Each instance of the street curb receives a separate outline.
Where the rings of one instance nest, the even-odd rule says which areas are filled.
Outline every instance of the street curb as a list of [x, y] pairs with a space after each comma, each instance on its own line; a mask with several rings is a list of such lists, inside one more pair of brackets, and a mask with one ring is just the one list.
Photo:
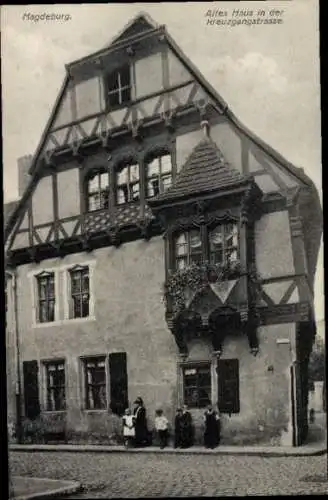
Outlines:
[[[50, 490], [46, 490], [36, 493], [32, 493], [28, 495], [14, 496], [9, 498], [12, 500], [30, 500], [43, 499], [55, 497], [59, 495], [64, 496], [62, 495], [67, 495], [75, 493], [81, 489], [81, 484], [77, 482], [73, 481], [66, 481], [50, 479], [38, 478], [32, 477], [31, 480], [36, 481], [45, 481], [49, 483], [53, 482], [56, 483], [59, 481], [62, 483], [66, 483], [66, 485], [56, 489]], [[18, 480], [21, 478], [26, 479], [26, 476], [16, 476]]]
[[158, 448], [152, 447], [136, 449], [127, 449], [123, 447], [117, 446], [77, 445], [14, 445], [9, 445], [9, 451], [34, 452], [54, 452], [97, 453], [118, 453], [141, 454], [157, 454], [196, 455], [213, 455], [218, 456], [222, 455], [243, 456], [281, 457], [292, 456], [296, 457], [313, 456], [319, 456], [327, 453], [327, 446], [305, 449], [300, 447], [299, 449], [277, 449], [241, 447], [226, 447], [222, 446], [218, 449], [210, 450], [200, 448], [180, 449], [168, 448], [162, 450]]

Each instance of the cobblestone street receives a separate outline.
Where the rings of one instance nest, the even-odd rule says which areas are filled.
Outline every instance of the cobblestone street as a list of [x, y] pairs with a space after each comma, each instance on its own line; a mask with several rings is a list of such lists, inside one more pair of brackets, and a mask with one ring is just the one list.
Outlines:
[[65, 498], [80, 498], [161, 497], [220, 496], [320, 494], [328, 494], [327, 469], [327, 455], [300, 457], [273, 457], [239, 456], [174, 455], [113, 453], [105, 453], [19, 452], [11, 452], [9, 458], [10, 472], [15, 475], [41, 477], [66, 480], [72, 480], [80, 482], [83, 488], [82, 492]]

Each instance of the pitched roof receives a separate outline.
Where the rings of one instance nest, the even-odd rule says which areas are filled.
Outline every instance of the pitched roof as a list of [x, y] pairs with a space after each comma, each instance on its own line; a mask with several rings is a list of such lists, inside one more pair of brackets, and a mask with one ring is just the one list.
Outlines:
[[249, 180], [249, 178], [241, 174], [225, 160], [222, 153], [214, 142], [209, 138], [205, 137], [194, 148], [177, 176], [175, 183], [165, 192], [157, 196], [153, 201], [156, 205], [157, 202], [176, 199], [208, 192], [222, 190], [232, 186], [246, 184]]
[[160, 26], [145, 12], [139, 12], [133, 19], [128, 22], [118, 34], [116, 34], [114, 38], [107, 44], [105, 48], [107, 48], [112, 45], [127, 39], [138, 34], [140, 34], [149, 30], [158, 28]]
[[303, 169], [295, 166], [288, 161], [274, 149], [240, 122], [217, 91], [211, 86], [198, 69], [189, 59], [175, 42], [164, 27], [156, 23], [146, 14], [140, 13], [129, 22], [120, 34], [112, 40], [111, 45], [85, 57], [66, 65], [66, 75], [61, 89], [58, 95], [54, 106], [33, 158], [29, 173], [31, 174], [31, 181], [19, 203], [9, 219], [7, 227], [5, 229], [5, 240], [6, 240], [18, 219], [20, 209], [24, 206], [32, 191], [37, 178], [37, 171], [39, 167], [39, 156], [51, 126], [61, 99], [68, 84], [69, 79], [68, 68], [73, 65], [105, 53], [113, 46], [119, 45], [119, 38], [124, 34], [124, 30], [129, 30], [138, 20], [141, 21], [142, 28], [145, 28], [145, 23], [152, 25], [158, 26], [157, 30], [165, 33], [165, 37], [169, 47], [208, 93], [213, 99], [213, 105], [219, 112], [224, 114], [233, 122], [236, 127], [265, 152], [286, 169], [307, 185], [317, 195], [317, 190], [312, 180], [305, 174]]

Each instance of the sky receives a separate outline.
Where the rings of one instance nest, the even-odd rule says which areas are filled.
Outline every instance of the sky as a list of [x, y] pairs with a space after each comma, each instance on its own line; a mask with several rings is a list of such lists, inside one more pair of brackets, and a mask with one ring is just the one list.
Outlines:
[[[220, 2], [106, 4], [1, 6], [2, 53], [3, 165], [5, 202], [17, 199], [17, 158], [35, 152], [65, 75], [65, 64], [103, 48], [140, 11], [147, 12], [157, 23], [166, 25], [169, 32], [183, 51], [216, 89], [242, 123], [254, 132], [296, 166], [302, 167], [317, 186], [320, 196], [322, 191], [319, 42], [319, 1], [315, 0]], [[208, 19], [223, 19], [206, 15], [216, 10], [227, 11], [227, 18], [231, 18], [233, 9], [253, 11], [253, 17], [259, 9], [265, 9], [268, 16], [272, 9], [281, 11], [282, 24], [225, 26], [207, 24]], [[324, 320], [323, 262], [323, 250], [321, 245], [315, 287], [315, 307], [317, 320]], [[36, 21], [26, 14], [63, 14], [62, 19]]]

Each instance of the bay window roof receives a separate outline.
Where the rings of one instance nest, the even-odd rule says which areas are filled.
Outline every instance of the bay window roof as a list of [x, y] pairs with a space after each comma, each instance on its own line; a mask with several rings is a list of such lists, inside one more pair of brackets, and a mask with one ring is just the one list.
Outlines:
[[153, 199], [152, 203], [156, 204], [158, 203], [210, 192], [215, 191], [223, 190], [230, 187], [247, 184], [250, 179], [231, 166], [224, 158], [222, 153], [214, 142], [208, 137], [204, 137], [196, 146], [192, 151], [178, 175], [174, 184], [165, 192]]

